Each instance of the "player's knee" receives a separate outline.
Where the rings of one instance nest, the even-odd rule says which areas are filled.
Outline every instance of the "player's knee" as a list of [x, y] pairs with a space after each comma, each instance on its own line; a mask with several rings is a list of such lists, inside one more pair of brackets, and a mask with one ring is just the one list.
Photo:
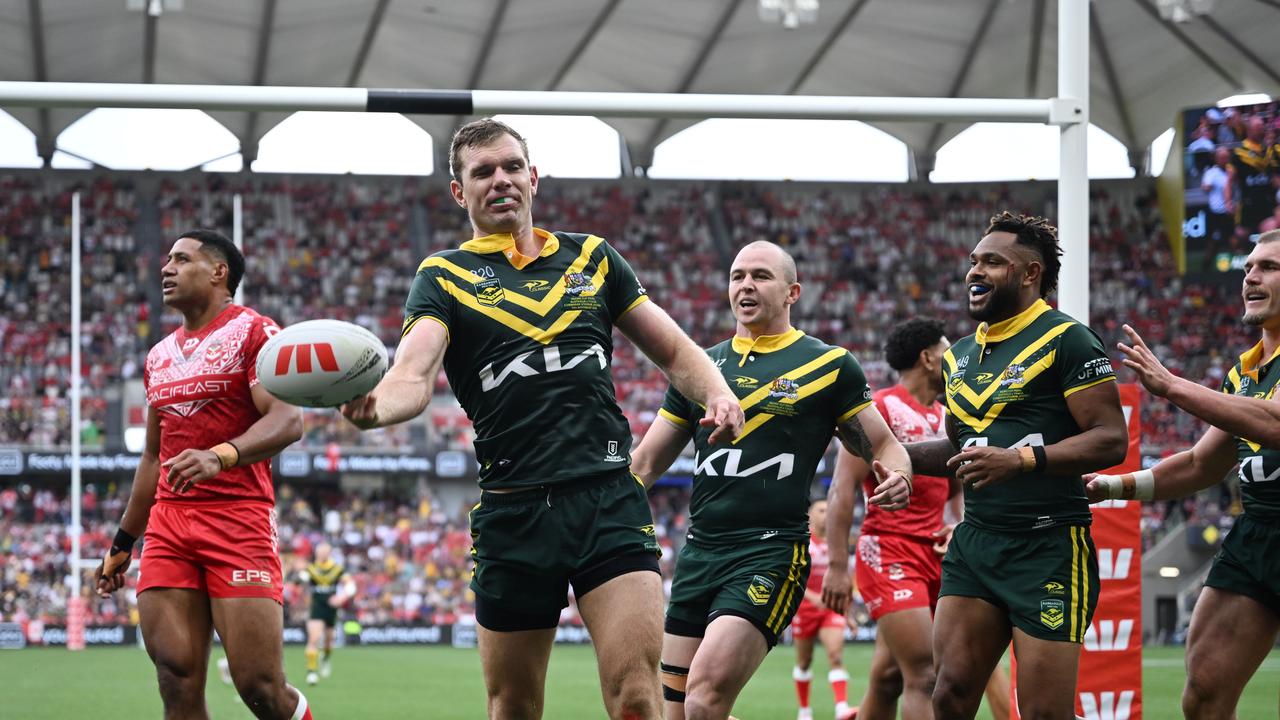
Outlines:
[[522, 696], [516, 693], [495, 693], [491, 691], [489, 695], [487, 705], [489, 718], [496, 718], [516, 720], [536, 720], [542, 716], [541, 697]]
[[292, 710], [291, 696], [282, 676], [274, 673], [255, 672], [242, 677], [235, 683], [238, 692], [245, 705], [258, 717], [288, 717]]
[[158, 685], [163, 704], [167, 710], [198, 707], [203, 702], [204, 690], [204, 675], [188, 664], [157, 659], [156, 666]]
[[1205, 716], [1208, 709], [1212, 707], [1216, 696], [1215, 690], [1216, 684], [1208, 681], [1198, 673], [1193, 671], [1188, 674], [1182, 695], [1181, 702], [1185, 717], [1200, 717]]
[[690, 687], [686, 695], [684, 706], [686, 720], [702, 720], [710, 718], [723, 718], [730, 708], [732, 701], [712, 683], [699, 683]]
[[870, 682], [873, 691], [880, 696], [892, 699], [900, 696], [903, 691], [904, 683], [902, 674], [896, 665], [886, 664], [873, 670], [870, 677]]
[[978, 702], [974, 701], [975, 697], [966, 684], [952, 680], [944, 675], [939, 675], [935, 681], [934, 689], [931, 695], [935, 716], [939, 718], [960, 717], [972, 717], [977, 710], [981, 695], [977, 696]]

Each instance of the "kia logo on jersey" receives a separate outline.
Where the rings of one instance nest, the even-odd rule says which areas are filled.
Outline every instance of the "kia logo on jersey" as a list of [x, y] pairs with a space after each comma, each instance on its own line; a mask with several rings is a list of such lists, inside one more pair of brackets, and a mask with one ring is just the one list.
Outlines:
[[307, 374], [313, 372], [312, 357], [313, 348], [321, 370], [325, 372], [338, 372], [339, 368], [331, 343], [304, 343], [303, 344], [282, 346], [277, 355], [275, 371], [276, 375], [284, 375], [288, 373], [290, 364], [296, 353], [297, 360], [297, 374]]

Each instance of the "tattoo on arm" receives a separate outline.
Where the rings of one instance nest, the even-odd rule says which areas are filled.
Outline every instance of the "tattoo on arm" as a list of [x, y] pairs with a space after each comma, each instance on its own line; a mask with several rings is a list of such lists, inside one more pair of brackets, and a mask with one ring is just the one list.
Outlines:
[[837, 433], [846, 449], [852, 454], [869, 464], [873, 461], [872, 445], [856, 414], [837, 427]]

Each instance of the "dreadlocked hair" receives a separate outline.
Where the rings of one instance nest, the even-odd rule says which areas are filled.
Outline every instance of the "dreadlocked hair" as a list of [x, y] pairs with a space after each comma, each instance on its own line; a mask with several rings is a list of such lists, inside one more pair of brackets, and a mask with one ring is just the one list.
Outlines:
[[1048, 297], [1057, 289], [1062, 251], [1058, 243], [1057, 230], [1047, 218], [1013, 213], [1006, 210], [992, 217], [985, 234], [996, 232], [1007, 232], [1015, 235], [1018, 244], [1032, 248], [1040, 255], [1043, 267], [1040, 284], [1040, 297]]

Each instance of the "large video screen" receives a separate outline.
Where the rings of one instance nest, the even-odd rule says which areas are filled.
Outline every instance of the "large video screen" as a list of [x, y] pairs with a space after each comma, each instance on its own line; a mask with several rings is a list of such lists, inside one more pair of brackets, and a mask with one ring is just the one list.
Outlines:
[[1222, 108], [1214, 107], [1185, 110], [1182, 115], [1184, 179], [1184, 237], [1187, 271], [1193, 273], [1217, 273], [1238, 270], [1261, 232], [1280, 228], [1280, 102], [1271, 102]]

